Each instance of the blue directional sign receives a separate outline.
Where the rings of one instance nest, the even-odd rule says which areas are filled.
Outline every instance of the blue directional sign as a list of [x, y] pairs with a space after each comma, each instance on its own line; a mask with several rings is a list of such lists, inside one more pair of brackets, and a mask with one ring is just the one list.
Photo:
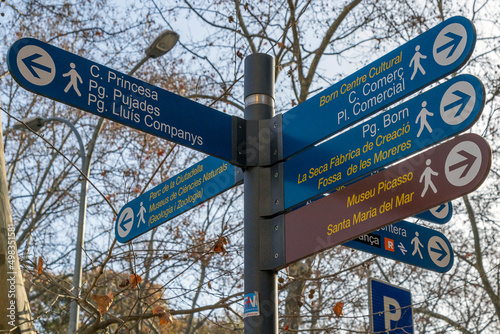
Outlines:
[[415, 215], [415, 217], [425, 220], [429, 222], [440, 224], [445, 224], [450, 221], [453, 213], [452, 202], [448, 202], [440, 205], [429, 210], [423, 212], [419, 214]]
[[411, 291], [384, 282], [370, 278], [369, 281], [369, 299], [372, 329], [372, 333], [398, 334], [403, 334], [414, 333], [413, 328], [413, 322], [411, 296]]
[[209, 154], [232, 162], [232, 127], [233, 117], [107, 67], [32, 38], [23, 38], [14, 43], [9, 50], [7, 58], [8, 67], [13, 77], [22, 87], [36, 93], [122, 124]]
[[124, 206], [119, 212], [115, 227], [116, 237], [119, 242], [125, 243], [183, 213], [217, 195], [243, 182], [243, 174], [240, 168], [235, 167], [215, 157], [208, 157], [203, 160], [141, 195]]
[[283, 155], [285, 159], [301, 151], [397, 101], [431, 83], [455, 71], [465, 64], [472, 53], [476, 39], [475, 28], [469, 20], [463, 17], [453, 17], [436, 26], [326, 89], [283, 114]]
[[368, 174], [402, 158], [441, 141], [467, 129], [475, 123], [483, 108], [485, 95], [482, 83], [472, 75], [460, 75], [384, 113], [377, 115], [366, 122], [356, 126], [321, 144], [292, 157], [283, 163], [284, 179], [284, 210], [323, 194]]
[[437, 272], [443, 273], [448, 271], [453, 267], [454, 258], [451, 245], [445, 236], [440, 232], [412, 223], [405, 221], [401, 221], [359, 237], [343, 244], [345, 246], [370, 253]]

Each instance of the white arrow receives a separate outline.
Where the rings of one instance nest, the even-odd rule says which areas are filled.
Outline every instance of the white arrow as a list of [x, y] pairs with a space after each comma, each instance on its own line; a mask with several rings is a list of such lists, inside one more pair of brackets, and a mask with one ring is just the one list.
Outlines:
[[437, 266], [442, 267], [446, 267], [450, 263], [451, 259], [451, 252], [444, 240], [438, 236], [434, 236], [429, 239], [427, 248], [431, 259]]
[[129, 206], [122, 211], [117, 221], [117, 231], [119, 236], [123, 238], [127, 236], [132, 229], [134, 218], [134, 213], [133, 211]]

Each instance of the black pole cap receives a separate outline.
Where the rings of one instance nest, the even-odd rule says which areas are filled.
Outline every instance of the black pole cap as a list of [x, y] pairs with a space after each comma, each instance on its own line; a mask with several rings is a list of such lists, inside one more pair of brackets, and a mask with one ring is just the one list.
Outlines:
[[255, 94], [264, 94], [270, 96], [274, 99], [274, 88], [275, 66], [274, 58], [268, 54], [256, 53], [246, 57], [245, 62], [244, 92], [244, 97]]

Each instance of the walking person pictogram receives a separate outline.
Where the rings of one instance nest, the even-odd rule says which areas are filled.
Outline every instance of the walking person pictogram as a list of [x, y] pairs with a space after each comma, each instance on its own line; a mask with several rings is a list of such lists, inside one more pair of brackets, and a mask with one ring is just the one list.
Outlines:
[[419, 52], [420, 48], [420, 45], [417, 45], [415, 49], [415, 53], [410, 62], [409, 66], [412, 67], [412, 63], [414, 66], [414, 70], [411, 78], [412, 81], [419, 69], [422, 74], [423, 75], [427, 74], [426, 73], [420, 62], [422, 59], [426, 59], [428, 57], [426, 56], [425, 56]]
[[429, 132], [430, 133], [432, 133], [432, 129], [429, 124], [427, 120], [427, 116], [431, 116], [435, 115], [426, 109], [427, 103], [428, 102], [424, 101], [422, 103], [422, 109], [419, 113], [416, 119], [415, 123], [418, 123], [420, 120], [420, 128], [417, 134], [417, 137], [421, 137], [420, 136], [425, 126]]
[[423, 247], [423, 245], [418, 238], [419, 234], [418, 232], [415, 232], [415, 236], [411, 241], [411, 243], [414, 247], [414, 251], [412, 252], [412, 256], [416, 256], [414, 255], [418, 252], [419, 255], [422, 260], [423, 258], [423, 256], [420, 250], [420, 247]]
[[138, 212], [137, 217], [139, 217], [139, 221], [137, 225], [137, 229], [140, 225], [142, 221], [143, 222], [145, 223], [144, 214], [146, 211], [146, 210], [143, 205], [143, 202], [141, 202], [140, 205], [139, 214]]
[[63, 74], [63, 77], [70, 77], [70, 81], [66, 87], [65, 86], [64, 92], [67, 93], [72, 86], [73, 88], [78, 95], [78, 96], [82, 96], [78, 88], [78, 82], [83, 83], [81, 76], [78, 73], [75, 69], [76, 65], [74, 63], [70, 63], [71, 71], [70, 69], [67, 73]]
[[423, 183], [421, 182], [424, 181], [424, 188], [421, 197], [425, 197], [424, 196], [430, 186], [434, 193], [437, 193], [437, 190], [431, 179], [433, 175], [436, 176], [439, 174], [430, 168], [431, 160], [427, 158], [426, 163], [427, 167], [422, 174], [419, 180], [419, 183]]

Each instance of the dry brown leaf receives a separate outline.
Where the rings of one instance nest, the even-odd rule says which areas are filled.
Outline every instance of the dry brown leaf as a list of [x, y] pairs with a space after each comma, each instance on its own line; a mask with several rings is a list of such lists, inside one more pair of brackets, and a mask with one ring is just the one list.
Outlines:
[[125, 280], [121, 282], [118, 286], [121, 288], [123, 288], [127, 287], [130, 283], [129, 279], [125, 279]]
[[131, 274], [130, 277], [130, 288], [133, 289], [137, 286], [137, 284], [142, 282], [142, 277], [136, 274]]
[[173, 323], [173, 318], [170, 312], [166, 311], [165, 312], [159, 315], [160, 323], [160, 325], [167, 325]]
[[92, 299], [96, 302], [98, 310], [102, 316], [109, 308], [113, 300], [113, 294], [111, 291], [106, 295], [91, 295], [91, 299]]
[[166, 311], [163, 306], [155, 306], [153, 309], [153, 314], [158, 315], [158, 317], [160, 321], [160, 325], [167, 325], [173, 323], [173, 318], [170, 312]]
[[42, 273], [44, 262], [43, 258], [40, 255], [38, 259], [37, 270], [37, 274], [39, 275], [43, 274]]
[[163, 313], [165, 312], [165, 308], [164, 307], [160, 305], [155, 305], [153, 309], [153, 313], [154, 315], [158, 314]]
[[343, 309], [344, 303], [340, 302], [338, 302], [333, 309], [334, 312], [337, 317], [341, 317], [344, 316], [343, 311]]
[[229, 244], [227, 238], [220, 236], [214, 246], [214, 252], [219, 253], [225, 254], [226, 252], [225, 245]]

